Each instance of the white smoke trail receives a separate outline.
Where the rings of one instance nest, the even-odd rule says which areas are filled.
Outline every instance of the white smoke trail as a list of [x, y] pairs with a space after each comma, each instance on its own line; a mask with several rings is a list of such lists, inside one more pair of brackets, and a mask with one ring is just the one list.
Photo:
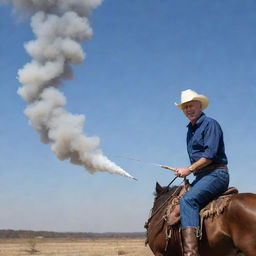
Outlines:
[[69, 64], [78, 64], [85, 60], [85, 54], [79, 42], [90, 40], [93, 33], [88, 19], [92, 10], [101, 4], [102, 0], [12, 0], [16, 13], [22, 14], [31, 15], [31, 26], [36, 38], [36, 39], [25, 44], [25, 48], [28, 54], [32, 57], [32, 61], [24, 66], [18, 73], [18, 78], [23, 86], [18, 89], [18, 94], [29, 103], [25, 111], [30, 120], [30, 124], [39, 132], [42, 142], [50, 144], [52, 150], [57, 156], [61, 160], [69, 159], [72, 163], [83, 166], [91, 173], [98, 171], [114, 173], [133, 178], [132, 176], [103, 155], [99, 147], [99, 138], [95, 137], [86, 137], [83, 133], [83, 124], [86, 116], [69, 114], [65, 109], [66, 100], [64, 96], [58, 89], [58, 85], [64, 80], [72, 78], [72, 70]]

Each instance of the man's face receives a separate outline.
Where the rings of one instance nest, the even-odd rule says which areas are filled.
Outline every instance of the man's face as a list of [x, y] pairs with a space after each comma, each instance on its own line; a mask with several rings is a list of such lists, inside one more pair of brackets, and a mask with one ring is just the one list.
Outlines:
[[192, 101], [182, 104], [182, 109], [187, 118], [190, 120], [192, 124], [196, 124], [195, 123], [198, 119], [200, 116], [202, 112], [202, 106], [200, 101], [193, 100], [195, 101]]

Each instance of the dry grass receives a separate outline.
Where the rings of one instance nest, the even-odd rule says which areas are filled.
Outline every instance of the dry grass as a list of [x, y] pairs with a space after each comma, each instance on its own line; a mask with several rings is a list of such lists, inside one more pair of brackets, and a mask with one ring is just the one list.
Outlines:
[[49, 256], [117, 256], [121, 255], [128, 256], [153, 256], [149, 248], [144, 246], [144, 239], [46, 239], [37, 239], [32, 244], [31, 240], [25, 239], [8, 239], [0, 240], [0, 256], [28, 256], [32, 255]]

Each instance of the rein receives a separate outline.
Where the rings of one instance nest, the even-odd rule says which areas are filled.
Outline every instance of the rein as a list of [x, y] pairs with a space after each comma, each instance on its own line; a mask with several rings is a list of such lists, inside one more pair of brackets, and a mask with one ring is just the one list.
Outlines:
[[[154, 214], [153, 212], [147, 222], [148, 225], [149, 223], [154, 216], [160, 211], [171, 198], [176, 193], [180, 186], [183, 182], [183, 180], [177, 187], [171, 195], [157, 208], [158, 209], [154, 211]], [[168, 186], [168, 189], [170, 185], [176, 180], [177, 176], [168, 184], [167, 188]]]
[[176, 180], [177, 177], [178, 179], [178, 176], [177, 176], [167, 185], [168, 189], [172, 183]]

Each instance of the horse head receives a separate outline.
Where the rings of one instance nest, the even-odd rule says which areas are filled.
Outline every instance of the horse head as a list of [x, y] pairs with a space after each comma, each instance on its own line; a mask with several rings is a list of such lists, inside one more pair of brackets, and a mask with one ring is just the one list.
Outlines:
[[182, 188], [182, 186], [171, 186], [173, 187], [166, 186], [162, 187], [157, 181], [156, 184], [154, 196], [155, 196], [152, 211], [152, 213], [164, 204], [168, 200], [172, 197], [177, 196]]

